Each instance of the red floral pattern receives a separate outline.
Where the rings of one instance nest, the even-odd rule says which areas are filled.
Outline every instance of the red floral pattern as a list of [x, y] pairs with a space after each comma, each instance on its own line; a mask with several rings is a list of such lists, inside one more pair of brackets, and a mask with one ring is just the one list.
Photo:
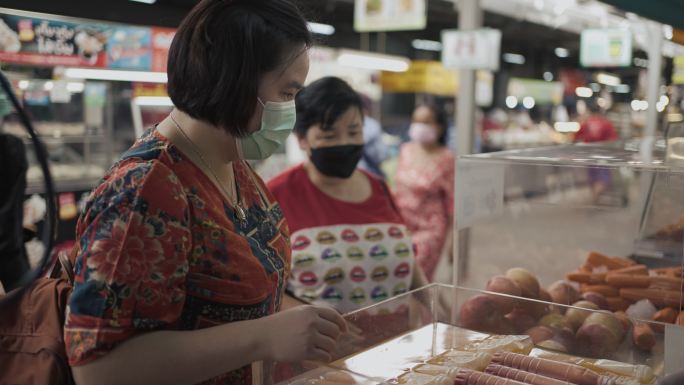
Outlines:
[[[159, 330], [189, 330], [266, 316], [279, 309], [290, 260], [288, 230], [279, 207], [275, 204], [262, 183], [243, 162], [234, 162], [234, 169], [240, 193], [248, 204], [246, 221], [240, 221], [208, 178], [180, 152], [156, 131], [152, 130], [140, 139], [108, 173], [92, 194], [77, 227], [77, 237], [81, 251], [76, 261], [76, 281], [67, 312], [65, 335], [70, 364], [75, 366], [86, 364], [106, 354], [120, 343], [141, 333]], [[252, 378], [249, 366], [210, 380], [207, 384], [250, 384]], [[265, 194], [267, 205], [263, 207], [257, 182]]]

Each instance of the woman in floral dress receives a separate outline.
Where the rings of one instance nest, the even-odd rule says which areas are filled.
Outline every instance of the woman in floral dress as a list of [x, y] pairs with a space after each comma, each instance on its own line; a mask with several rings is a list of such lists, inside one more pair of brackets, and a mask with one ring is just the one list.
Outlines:
[[76, 384], [252, 384], [251, 362], [265, 360], [287, 361], [328, 360], [346, 324], [333, 309], [308, 306], [278, 313], [290, 268], [289, 230], [279, 206], [245, 160], [267, 158], [285, 141], [295, 122], [294, 98], [307, 77], [310, 37], [305, 19], [288, 0], [252, 1], [203, 0], [190, 12], [176, 33], [170, 50], [168, 66], [168, 91], [175, 108], [166, 119], [142, 136], [93, 190], [77, 228], [79, 251], [75, 266], [75, 286], [69, 302], [64, 330], [67, 350]]
[[416, 259], [430, 281], [434, 280], [435, 271], [443, 254], [451, 254], [453, 211], [454, 174], [454, 155], [446, 146], [447, 117], [438, 107], [423, 105], [415, 109], [409, 131], [411, 141], [402, 146], [397, 167], [395, 196], [397, 204], [411, 234], [413, 242], [416, 247]]

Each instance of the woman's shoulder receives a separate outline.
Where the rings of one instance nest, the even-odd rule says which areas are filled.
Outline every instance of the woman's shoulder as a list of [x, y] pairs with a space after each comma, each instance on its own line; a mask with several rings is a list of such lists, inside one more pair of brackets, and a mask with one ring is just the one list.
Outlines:
[[179, 178], [174, 170], [174, 164], [180, 160], [180, 156], [169, 143], [154, 137], [154, 133], [146, 133], [127, 151], [123, 154], [119, 161], [112, 166], [99, 184], [91, 194], [91, 200], [96, 201], [105, 201], [123, 196], [130, 197], [146, 195], [152, 200], [156, 201], [169, 194], [182, 194], [183, 189]]
[[303, 182], [303, 177], [307, 177], [302, 163], [289, 168], [266, 182], [267, 188], [277, 197], [280, 192], [284, 190], [291, 191], [293, 187], [298, 185]]
[[454, 152], [446, 146], [444, 146], [441, 151], [440, 156], [445, 159], [455, 160], [456, 156]]

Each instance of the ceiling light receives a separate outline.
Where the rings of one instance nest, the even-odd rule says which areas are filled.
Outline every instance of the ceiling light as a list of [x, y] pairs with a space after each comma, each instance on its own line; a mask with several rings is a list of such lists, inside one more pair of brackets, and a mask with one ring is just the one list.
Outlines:
[[552, 81], [554, 78], [553, 74], [552, 73], [547, 71], [548, 72], [544, 72], [543, 77], [544, 80], [548, 82]]
[[564, 133], [575, 133], [579, 131], [580, 129], [580, 124], [577, 122], [558, 122], [554, 123], [554, 128], [557, 132]]
[[616, 86], [614, 91], [617, 93], [629, 93], [630, 91], [630, 86], [626, 84], [621, 84], [617, 86]]
[[523, 106], [527, 109], [532, 109], [535, 105], [535, 99], [532, 97], [528, 96], [523, 98]]
[[78, 79], [107, 80], [114, 81], [144, 82], [153, 83], [167, 83], [167, 74], [164, 72], [127, 71], [121, 70], [111, 70], [82, 68], [66, 68], [64, 74], [65, 78]]
[[663, 105], [668, 105], [670, 101], [669, 97], [666, 95], [662, 95], [659, 100], [659, 102], [665, 104]]
[[508, 96], [505, 102], [507, 107], [511, 109], [513, 109], [518, 106], [518, 101], [517, 97], [513, 96]]
[[577, 87], [575, 91], [577, 96], [579, 97], [588, 98], [593, 96], [593, 92], [591, 88], [585, 87]]
[[335, 32], [335, 27], [331, 25], [312, 22], [308, 22], [308, 27], [311, 32], [315, 34], [326, 35], [333, 35]]
[[29, 81], [27, 80], [20, 80], [18, 83], [18, 85], [19, 89], [24, 90], [26, 90], [29, 86]]
[[617, 86], [621, 84], [621, 80], [619, 76], [601, 72], [596, 75], [596, 79], [599, 83], [610, 86]]
[[78, 93], [83, 92], [85, 87], [84, 83], [80, 82], [68, 82], [66, 87], [68, 91], [74, 93]]
[[134, 103], [139, 106], [165, 106], [172, 107], [173, 104], [170, 98], [165, 96], [140, 96], [133, 99]]
[[412, 44], [413, 48], [420, 50], [432, 51], [436, 51], [438, 52], [442, 50], [442, 43], [438, 41], [416, 39], [411, 42], [413, 43]]
[[410, 66], [410, 60], [404, 57], [367, 53], [348, 51], [343, 51], [339, 56], [337, 60], [338, 64], [346, 66], [373, 70], [393, 72], [404, 72], [408, 70]]
[[51, 91], [54, 87], [54, 83], [52, 81], [48, 81], [44, 83], [44, 90], [49, 91]]
[[556, 47], [554, 51], [556, 56], [560, 58], [567, 58], [569, 55], [569, 50], [565, 48], [560, 47]]
[[516, 64], [521, 65], [525, 64], [525, 58], [523, 55], [511, 53], [504, 53], [503, 56], [503, 61], [512, 64]]
[[130, 1], [142, 3], [148, 4], [152, 4], [156, 3], [156, 0], [130, 0]]
[[665, 39], [672, 40], [673, 36], [673, 27], [670, 25], [664, 25], [663, 27]]
[[630, 104], [633, 110], [636, 111], [645, 111], [648, 109], [649, 105], [647, 101], [643, 100], [633, 100]]

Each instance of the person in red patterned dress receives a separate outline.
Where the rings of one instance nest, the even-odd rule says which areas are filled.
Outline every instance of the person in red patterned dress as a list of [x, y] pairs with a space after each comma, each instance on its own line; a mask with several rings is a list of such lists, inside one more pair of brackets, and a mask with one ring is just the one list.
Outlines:
[[433, 281], [436, 268], [444, 252], [451, 256], [453, 235], [452, 231], [454, 179], [454, 155], [446, 146], [446, 130], [448, 124], [446, 114], [435, 106], [422, 105], [415, 109], [409, 131], [411, 141], [403, 145], [400, 151], [396, 177], [395, 199], [410, 232], [416, 248], [416, 258], [429, 280]]
[[278, 313], [290, 269], [289, 231], [282, 210], [244, 159], [265, 159], [283, 143], [295, 122], [294, 97], [302, 87], [309, 69], [307, 50], [311, 40], [305, 19], [288, 0], [204, 0], [189, 13], [176, 33], [169, 55], [168, 90], [175, 107], [168, 117], [144, 135], [121, 157], [91, 194], [77, 227], [78, 256], [75, 265], [75, 285], [68, 306], [64, 330], [68, 356], [76, 384], [252, 384], [251, 362], [266, 360], [284, 361], [329, 360], [347, 323], [333, 309], [308, 306]]

